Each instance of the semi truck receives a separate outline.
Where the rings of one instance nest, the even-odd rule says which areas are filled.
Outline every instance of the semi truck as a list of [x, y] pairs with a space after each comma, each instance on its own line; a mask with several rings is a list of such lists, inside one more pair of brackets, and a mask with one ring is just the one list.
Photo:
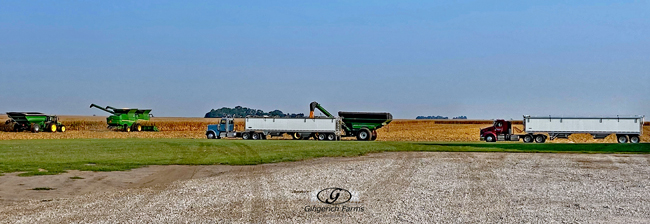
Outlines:
[[[482, 141], [490, 142], [503, 141], [517, 141], [522, 140], [526, 143], [544, 143], [549, 138], [552, 140], [559, 138], [567, 139], [570, 135], [580, 133], [592, 135], [596, 139], [603, 139], [610, 135], [616, 135], [618, 143], [640, 143], [640, 137], [643, 133], [644, 116], [586, 117], [565, 117], [543, 116], [535, 116], [523, 115], [523, 123], [524, 131], [512, 126], [512, 122], [501, 119], [495, 120], [492, 126], [480, 130], [480, 136]], [[516, 130], [521, 133], [515, 133]]]
[[[252, 140], [266, 139], [273, 136], [280, 136], [286, 134], [297, 140], [304, 140], [312, 138], [318, 140], [328, 140], [330, 141], [339, 140], [343, 137], [355, 137], [359, 140], [364, 141], [372, 141], [377, 139], [377, 132], [376, 130], [388, 124], [392, 121], [392, 114], [383, 112], [339, 112], [339, 117], [335, 117], [319, 104], [313, 101], [310, 105], [310, 115], [306, 118], [253, 117], [245, 117], [244, 131], [235, 131], [234, 122], [234, 118], [222, 118], [218, 124], [208, 125], [206, 136], [209, 139], [231, 138], [254, 139]], [[314, 109], [320, 110], [326, 116], [314, 116]]]

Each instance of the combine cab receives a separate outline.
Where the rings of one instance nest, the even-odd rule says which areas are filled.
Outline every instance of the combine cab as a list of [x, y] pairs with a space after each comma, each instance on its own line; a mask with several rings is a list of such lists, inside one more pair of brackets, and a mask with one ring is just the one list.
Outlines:
[[107, 117], [107, 123], [109, 128], [117, 128], [121, 129], [126, 132], [134, 131], [138, 132], [143, 131], [158, 131], [157, 127], [153, 126], [144, 126], [138, 122], [144, 121], [148, 121], [152, 115], [150, 113], [152, 109], [148, 109], [126, 108], [120, 109], [109, 106], [103, 108], [95, 104], [91, 104], [90, 108], [94, 107], [109, 113], [113, 115]]
[[7, 112], [7, 114], [10, 119], [5, 122], [5, 126], [12, 128], [15, 132], [28, 130], [36, 133], [41, 131], [54, 132], [65, 132], [66, 129], [65, 126], [58, 122], [58, 117], [37, 112]]

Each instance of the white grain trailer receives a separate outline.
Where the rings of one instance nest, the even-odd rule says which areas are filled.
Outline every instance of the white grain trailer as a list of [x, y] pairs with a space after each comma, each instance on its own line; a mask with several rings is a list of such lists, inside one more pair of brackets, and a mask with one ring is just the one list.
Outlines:
[[518, 141], [522, 138], [524, 142], [533, 142], [542, 143], [546, 141], [547, 135], [552, 140], [559, 138], [568, 138], [570, 135], [580, 133], [590, 134], [596, 139], [602, 139], [610, 135], [615, 134], [619, 143], [640, 143], [640, 137], [643, 133], [644, 116], [587, 117], [564, 117], [542, 116], [531, 116], [525, 115], [523, 118], [524, 130], [524, 134], [514, 134], [511, 122], [503, 120], [496, 120], [492, 127], [481, 129], [481, 138], [488, 142], [501, 141]]
[[234, 120], [231, 118], [223, 118], [219, 124], [212, 125], [208, 125], [208, 130], [206, 134], [208, 138], [239, 137], [243, 139], [254, 139], [252, 140], [265, 139], [271, 136], [280, 136], [284, 134], [289, 134], [295, 139], [306, 139], [310, 137], [315, 137], [320, 140], [339, 140], [341, 135], [341, 118], [325, 118], [321, 117], [315, 118], [297, 118], [247, 117], [245, 121], [244, 131], [238, 132], [234, 130]]

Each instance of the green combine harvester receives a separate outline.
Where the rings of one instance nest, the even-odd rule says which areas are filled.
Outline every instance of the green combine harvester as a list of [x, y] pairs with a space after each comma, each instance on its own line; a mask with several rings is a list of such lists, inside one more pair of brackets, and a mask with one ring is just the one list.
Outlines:
[[6, 127], [11, 127], [16, 132], [28, 130], [36, 133], [41, 131], [54, 132], [65, 132], [66, 130], [65, 126], [58, 121], [58, 116], [48, 115], [38, 112], [8, 112], [6, 113], [9, 118], [5, 123]]
[[103, 108], [95, 104], [91, 104], [90, 108], [94, 107], [109, 113], [113, 115], [107, 117], [108, 128], [117, 128], [122, 130], [126, 132], [134, 131], [138, 132], [143, 131], [159, 131], [157, 127], [153, 126], [145, 126], [137, 122], [144, 121], [148, 121], [152, 116], [150, 113], [152, 109], [148, 109], [126, 108], [120, 109], [109, 106]]

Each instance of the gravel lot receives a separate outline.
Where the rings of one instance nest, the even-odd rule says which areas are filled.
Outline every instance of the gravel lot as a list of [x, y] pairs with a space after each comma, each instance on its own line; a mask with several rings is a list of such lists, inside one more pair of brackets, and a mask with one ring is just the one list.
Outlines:
[[[376, 154], [352, 158], [323, 158], [301, 162], [229, 167], [226, 172], [214, 172], [209, 176], [180, 180], [160, 185], [120, 189], [110, 189], [48, 200], [21, 200], [0, 204], [0, 222], [37, 223], [83, 222], [104, 223], [158, 223], [162, 222], [185, 223], [396, 223], [451, 223], [466, 222], [513, 223], [517, 222], [546, 223], [650, 223], [650, 155], [545, 154], [487, 153], [401, 152]], [[353, 193], [351, 202], [335, 206], [320, 203], [315, 196], [321, 190], [330, 187], [341, 187]], [[304, 210], [315, 207], [337, 207], [339, 211], [316, 212]], [[357, 211], [342, 211], [344, 206], [357, 208]], [[213, 166], [219, 170], [224, 170], [224, 166]]]

